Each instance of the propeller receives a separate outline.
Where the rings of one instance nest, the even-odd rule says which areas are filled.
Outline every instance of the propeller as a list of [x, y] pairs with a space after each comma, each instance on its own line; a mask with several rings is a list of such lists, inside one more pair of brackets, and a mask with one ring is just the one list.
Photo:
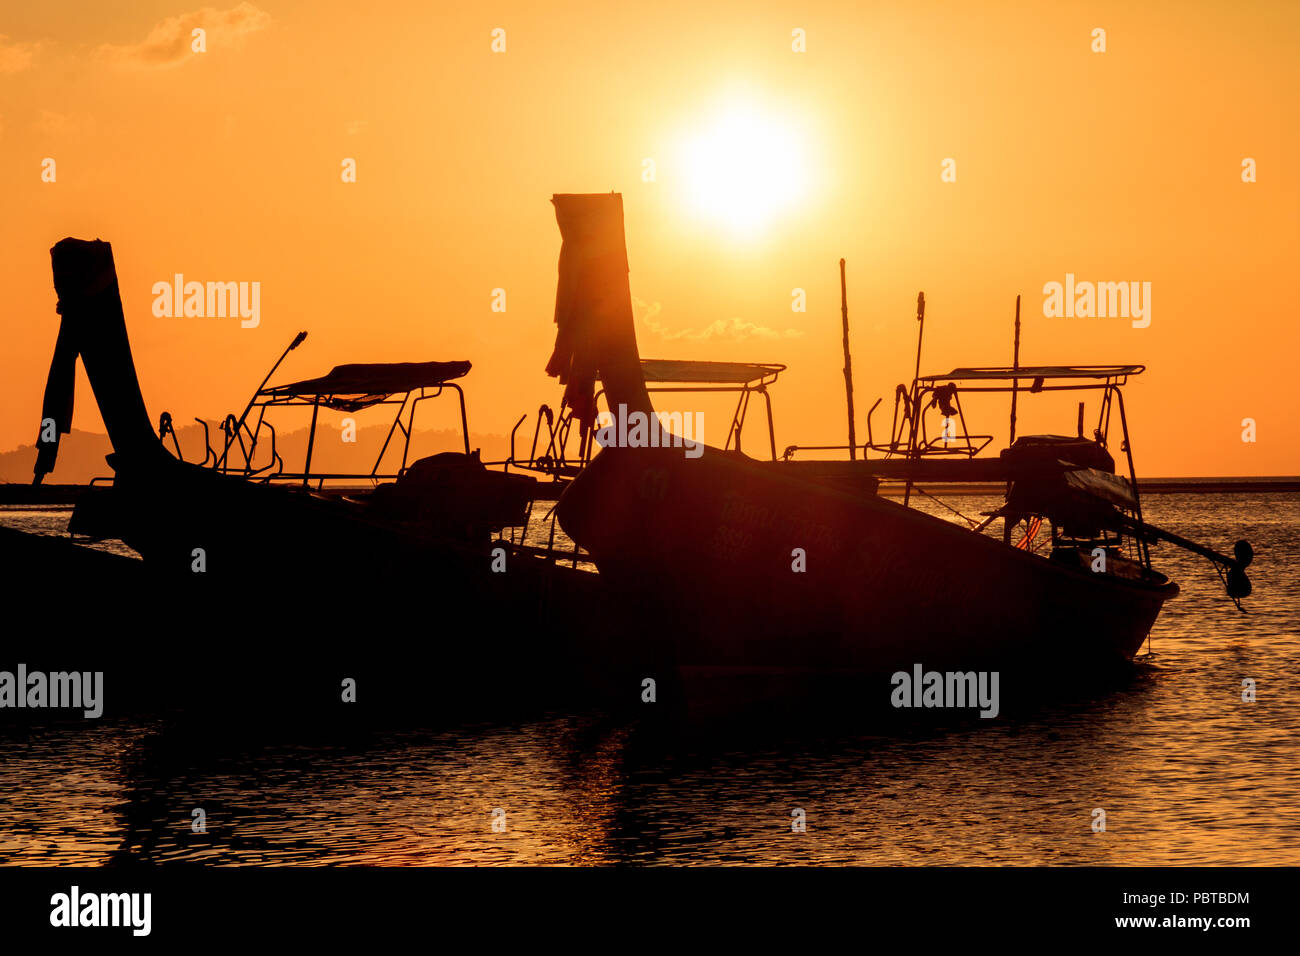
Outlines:
[[1235, 599], [1245, 598], [1252, 593], [1252, 585], [1244, 570], [1253, 562], [1254, 553], [1252, 547], [1245, 539], [1237, 541], [1234, 547], [1235, 564], [1229, 567], [1226, 576], [1226, 587], [1228, 595]]

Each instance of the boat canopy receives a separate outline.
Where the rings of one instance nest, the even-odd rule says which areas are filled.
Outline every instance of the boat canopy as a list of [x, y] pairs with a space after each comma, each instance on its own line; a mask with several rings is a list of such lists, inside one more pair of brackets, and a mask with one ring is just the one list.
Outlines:
[[319, 397], [326, 406], [348, 411], [355, 411], [383, 401], [391, 394], [407, 393], [426, 387], [440, 387], [467, 374], [472, 367], [469, 361], [401, 363], [359, 363], [336, 366], [327, 375], [284, 385], [264, 389], [258, 394], [272, 398], [285, 398], [301, 396]]
[[787, 367], [781, 364], [649, 359], [642, 359], [641, 366], [645, 381], [657, 383], [699, 383], [744, 385], [777, 375]]
[[1141, 365], [1109, 365], [1105, 366], [1038, 366], [959, 368], [945, 374], [922, 376], [917, 381], [931, 383], [941, 381], [964, 380], [970, 381], [977, 380], [1052, 379], [1085, 379], [1106, 380], [1139, 374], [1146, 369]]

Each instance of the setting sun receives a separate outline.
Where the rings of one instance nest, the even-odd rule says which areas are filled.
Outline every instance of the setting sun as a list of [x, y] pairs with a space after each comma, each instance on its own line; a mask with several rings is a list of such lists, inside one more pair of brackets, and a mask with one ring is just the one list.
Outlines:
[[687, 137], [682, 150], [681, 169], [686, 201], [692, 213], [739, 237], [752, 238], [807, 195], [809, 181], [803, 132], [780, 116], [747, 104], [719, 109]]

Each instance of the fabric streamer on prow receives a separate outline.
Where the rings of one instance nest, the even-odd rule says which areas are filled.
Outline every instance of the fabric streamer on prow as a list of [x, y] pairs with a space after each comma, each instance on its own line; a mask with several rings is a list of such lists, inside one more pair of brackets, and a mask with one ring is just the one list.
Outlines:
[[595, 381], [601, 377], [610, 405], [626, 404], [630, 410], [652, 411], [641, 371], [632, 313], [621, 194], [557, 194], [552, 198], [563, 243], [559, 259], [555, 319], [557, 330], [555, 348], [545, 370], [565, 385], [563, 404], [572, 408], [584, 437], [596, 419]]

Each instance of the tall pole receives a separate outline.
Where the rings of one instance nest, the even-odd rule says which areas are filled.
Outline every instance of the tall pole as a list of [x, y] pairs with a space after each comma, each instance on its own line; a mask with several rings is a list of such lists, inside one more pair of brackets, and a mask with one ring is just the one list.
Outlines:
[[[920, 421], [919, 371], [922, 351], [925, 309], [924, 292], [918, 292], [916, 318], [918, 322], [918, 342], [915, 368], [909, 400], [910, 426], [909, 430], [908, 459], [919, 459], [920, 455], [916, 447], [917, 437]], [[904, 506], [908, 506], [912, 484], [911, 469], [909, 466], [908, 477], [905, 485]]]
[[[1014, 326], [1012, 391], [1008, 448], [1014, 443], [1016, 428], [1016, 413], [1018, 386], [1017, 374], [1019, 367], [1020, 333], [1020, 309], [1021, 297], [1017, 294]], [[1013, 523], [1011, 514], [1007, 514], [1004, 518], [1003, 534], [1004, 542], [1009, 545]], [[1006, 495], [1010, 495], [1012, 484], [1009, 479], [1006, 488]], [[1017, 515], [1016, 524], [1019, 519]]]
[[853, 390], [846, 287], [845, 261], [842, 257], [839, 262], [841, 286], [841, 305], [844, 363], [843, 373], [845, 382], [847, 405], [849, 456], [851, 461], [855, 459], [855, 420], [853, 400]]
[[918, 386], [919, 372], [922, 350], [925, 309], [924, 291], [918, 293], [916, 318], [919, 324], [918, 329], [918, 342], [915, 369], [912, 385], [912, 402], [914, 406], [912, 410], [912, 430], [914, 435], [919, 425], [919, 401]]
[[1020, 333], [1021, 329], [1020, 314], [1021, 297], [1017, 294], [1015, 314], [1013, 354], [1013, 385], [1011, 401], [1010, 422], [1010, 434], [1008, 448], [1015, 440], [1017, 413], [1016, 415], [1017, 403], [1018, 379], [1014, 376], [1019, 367]]

